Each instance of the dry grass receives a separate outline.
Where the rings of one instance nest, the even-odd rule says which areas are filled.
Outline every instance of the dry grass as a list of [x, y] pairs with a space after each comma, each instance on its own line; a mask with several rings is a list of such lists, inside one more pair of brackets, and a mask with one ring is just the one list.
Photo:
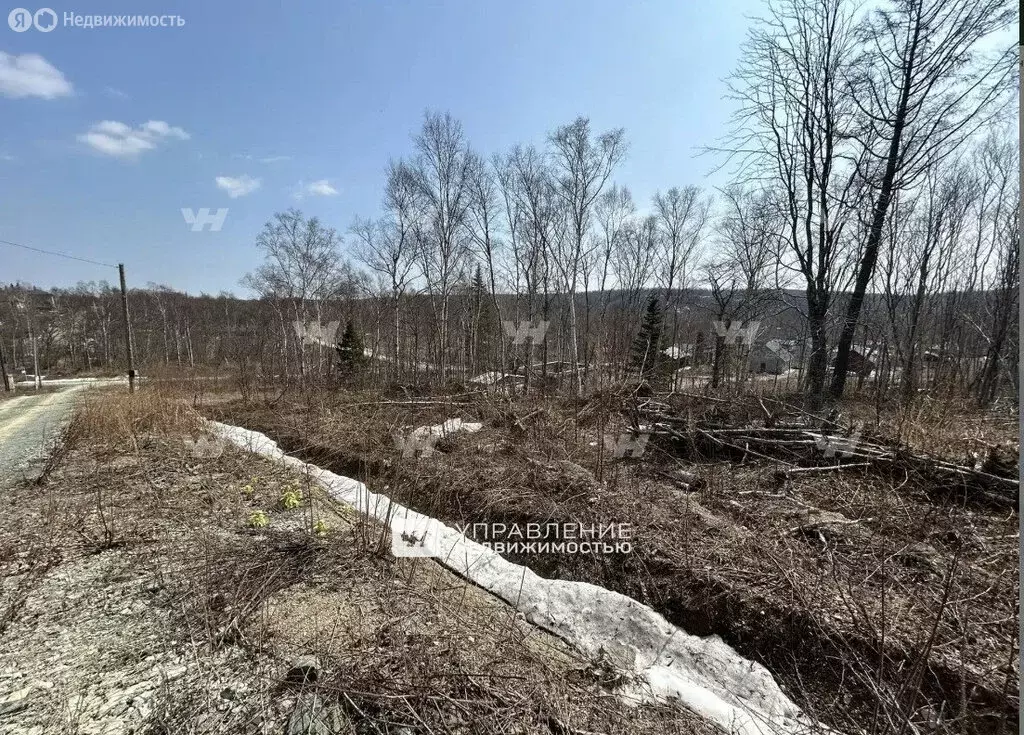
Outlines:
[[201, 431], [202, 417], [186, 404], [168, 398], [166, 394], [153, 390], [141, 390], [131, 394], [109, 391], [87, 396], [75, 413], [67, 431], [65, 443], [68, 449], [87, 441], [137, 452], [144, 440], [153, 436], [168, 437], [185, 434], [196, 435]]
[[[336, 711], [359, 733], [464, 733], [502, 730], [519, 733], [712, 733], [714, 729], [675, 706], [627, 708], [609, 692], [608, 671], [598, 662], [582, 660], [563, 643], [531, 627], [505, 605], [426, 560], [396, 560], [378, 550], [387, 532], [334, 505], [308, 478], [230, 447], [220, 457], [195, 458], [186, 442], [201, 423], [186, 401], [145, 389], [134, 395], [92, 394], [72, 420], [60, 458], [38, 484], [18, 487], [0, 541], [0, 574], [4, 579], [0, 626], [0, 671], [14, 659], [27, 676], [50, 677], [53, 688], [20, 716], [55, 733], [82, 732], [83, 722], [98, 728], [111, 687], [137, 688], [139, 677], [152, 679], [134, 724], [146, 733], [278, 732], [299, 705], [315, 693], [319, 706]], [[317, 655], [322, 667], [316, 684], [290, 682], [287, 675], [293, 656]], [[286, 490], [302, 489], [300, 507], [285, 510], [281, 501]], [[257, 510], [270, 518], [266, 528], [253, 528], [248, 521]], [[54, 640], [78, 641], [74, 650], [54, 650]], [[69, 665], [50, 673], [54, 656]], [[54, 598], [71, 593], [78, 602]]]
[[[635, 530], [637, 553], [590, 560], [552, 555], [514, 559], [542, 574], [592, 582], [634, 596], [692, 633], [721, 635], [744, 654], [765, 664], [809, 711], [838, 726], [876, 732], [998, 733], [1011, 731], [1018, 712], [1016, 645], [1017, 516], [975, 505], [922, 477], [855, 471], [802, 477], [780, 485], [770, 460], [695, 454], [683, 460], [671, 445], [652, 445], [643, 463], [614, 462], [600, 452], [601, 435], [625, 428], [629, 412], [606, 395], [583, 404], [558, 400], [509, 402], [491, 397], [416, 403], [364, 393], [307, 396], [270, 407], [251, 403], [216, 407], [218, 415], [271, 434], [290, 450], [338, 472], [359, 476], [403, 503], [451, 523], [500, 522], [630, 522]], [[844, 410], [850, 420], [864, 420], [874, 411], [873, 433], [894, 440], [896, 430], [923, 449], [962, 458], [964, 435], [979, 431], [990, 443], [1013, 435], [1006, 416], [972, 413], [967, 406], [918, 409], [911, 419], [854, 402]], [[390, 438], [405, 427], [437, 423], [451, 417], [485, 421], [485, 431], [453, 441], [444, 455], [418, 460], [401, 459]], [[762, 398], [720, 402], [683, 397], [675, 405], [683, 415], [741, 422], [763, 417]], [[668, 478], [681, 469], [699, 474], [703, 481], [699, 493], [684, 492]]]

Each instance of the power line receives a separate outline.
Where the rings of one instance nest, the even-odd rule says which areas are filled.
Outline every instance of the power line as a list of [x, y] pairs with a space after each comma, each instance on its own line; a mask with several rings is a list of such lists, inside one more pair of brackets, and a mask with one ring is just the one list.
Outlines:
[[60, 257], [67, 259], [116, 269], [118, 266], [97, 261], [38, 248], [0, 239], [0, 244], [16, 247], [45, 254]]

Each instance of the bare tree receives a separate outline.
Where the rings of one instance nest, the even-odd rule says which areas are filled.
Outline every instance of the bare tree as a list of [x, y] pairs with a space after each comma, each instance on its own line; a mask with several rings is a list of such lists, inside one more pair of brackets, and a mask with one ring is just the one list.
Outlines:
[[[291, 335], [285, 312], [290, 309], [287, 319], [305, 323], [312, 317], [321, 323], [325, 302], [341, 293], [351, 281], [352, 273], [340, 256], [341, 238], [333, 228], [326, 227], [315, 217], [307, 219], [296, 208], [275, 214], [273, 219], [265, 224], [256, 241], [256, 246], [263, 254], [265, 262], [240, 282], [273, 303], [277, 311], [282, 337], [282, 353], [286, 355]], [[305, 375], [305, 363], [302, 352], [302, 339], [295, 339], [296, 354], [301, 375]], [[318, 364], [322, 363], [324, 344], [317, 342]]]
[[616, 249], [613, 258], [614, 269], [618, 286], [626, 292], [625, 302], [628, 311], [638, 311], [642, 303], [641, 292], [649, 286], [654, 275], [658, 229], [658, 222], [655, 215], [650, 215], [637, 221], [631, 221], [623, 228], [619, 245]]
[[385, 216], [377, 221], [357, 220], [350, 229], [359, 241], [354, 253], [362, 263], [382, 277], [388, 290], [393, 313], [392, 364], [395, 371], [399, 371], [401, 366], [401, 301], [413, 279], [416, 259], [414, 228], [420, 216], [420, 202], [418, 198], [418, 183], [414, 173], [404, 161], [389, 163], [384, 200]]
[[994, 134], [983, 143], [977, 157], [982, 192], [977, 220], [977, 249], [991, 253], [992, 266], [985, 267], [990, 257], [976, 257], [975, 261], [982, 261], [980, 271], [987, 282], [984, 291], [984, 319], [979, 326], [985, 345], [985, 358], [976, 389], [979, 404], [986, 405], [995, 399], [1002, 374], [1007, 377], [1019, 401], [1018, 364], [1019, 323], [1018, 317], [1020, 276], [1019, 271], [1020, 246], [1018, 222], [1020, 205], [1020, 185], [1016, 175], [1019, 167], [1019, 151], [1009, 138]]
[[678, 312], [681, 295], [686, 288], [695, 262], [700, 256], [698, 251], [702, 235], [712, 207], [712, 197], [704, 195], [698, 187], [688, 186], [681, 189], [673, 187], [665, 193], [657, 192], [654, 196], [653, 201], [658, 232], [657, 245], [659, 283], [665, 291], [666, 308], [672, 316], [671, 344], [675, 346], [678, 340]]
[[[596, 287], [601, 296], [601, 303], [596, 330], [601, 340], [593, 339], [588, 365], [599, 349], [603, 349], [607, 357], [623, 346], [616, 343], [615, 334], [610, 328], [608, 313], [611, 300], [606, 292], [614, 284], [622, 285], [614, 276], [613, 265], [615, 253], [623, 248], [627, 230], [631, 228], [636, 209], [630, 190], [626, 187], [613, 185], [598, 198], [595, 207], [595, 219], [598, 225], [592, 265], [597, 277]], [[603, 370], [599, 375], [605, 375]]]
[[[717, 250], [713, 259], [706, 263], [705, 270], [715, 308], [715, 316], [728, 334], [733, 322], [765, 317], [761, 310], [772, 297], [770, 289], [779, 258], [779, 222], [769, 195], [765, 192], [732, 185], [722, 189], [724, 210], [715, 223]], [[735, 350], [735, 345], [727, 343], [721, 331], [716, 329], [711, 386], [717, 388]], [[747, 343], [740, 351], [739, 362], [735, 367], [741, 377], [746, 371], [745, 356], [751, 345]]]
[[440, 381], [447, 377], [448, 329], [448, 312], [451, 295], [464, 270], [469, 249], [469, 236], [466, 228], [468, 211], [472, 201], [471, 183], [474, 157], [469, 150], [461, 124], [450, 115], [428, 112], [420, 132], [414, 139], [417, 152], [414, 168], [419, 194], [423, 201], [423, 216], [415, 228], [422, 271], [429, 290], [434, 297], [437, 337], [437, 356]]
[[[470, 194], [470, 205], [468, 211], [468, 229], [476, 252], [486, 264], [488, 289], [497, 325], [501, 324], [501, 310], [497, 295], [497, 264], [498, 252], [501, 247], [500, 233], [502, 200], [499, 193], [495, 170], [481, 157], [473, 155], [471, 163]], [[500, 345], [500, 359], [503, 370], [506, 362], [504, 342], [500, 334], [494, 334]], [[495, 162], [495, 167], [499, 166], [500, 162]]]
[[[497, 167], [498, 180], [506, 206], [510, 240], [511, 278], [517, 294], [516, 318], [520, 317], [521, 300], [525, 298], [526, 317], [532, 322], [536, 316], [536, 298], [542, 291], [541, 318], [548, 319], [550, 306], [549, 291], [552, 278], [550, 251], [563, 223], [548, 164], [544, 156], [533, 147], [516, 146]], [[534, 346], [531, 342], [525, 346], [525, 374], [527, 388], [531, 379], [532, 354]], [[548, 337], [547, 333], [542, 344], [546, 355]]]
[[854, 333], [883, 237], [883, 227], [895, 193], [913, 186], [917, 180], [1001, 110], [1000, 103], [1014, 84], [1014, 54], [1010, 46], [992, 55], [980, 52], [980, 42], [1017, 20], [1013, 5], [1007, 0], [894, 0], [891, 6], [873, 12], [861, 30], [866, 49], [857, 66], [849, 70], [853, 85], [849, 96], [857, 102], [864, 125], [858, 137], [867, 154], [862, 172], [873, 191], [870, 223], [838, 343], [830, 397], [837, 398], [843, 394]]
[[835, 296], [847, 283], [851, 241], [846, 228], [858, 206], [860, 190], [856, 177], [856, 152], [851, 142], [857, 111], [846, 84], [856, 49], [854, 19], [842, 0], [784, 0], [770, 7], [768, 16], [754, 26], [744, 47], [739, 68], [730, 81], [731, 96], [739, 103], [731, 135], [722, 149], [738, 164], [737, 178], [751, 180], [779, 192], [780, 209], [786, 226], [781, 234], [793, 267], [803, 278], [811, 343], [807, 380], [809, 407], [817, 409], [824, 397], [828, 357], [828, 322]]
[[[910, 400], [916, 389], [921, 333], [927, 319], [929, 308], [936, 304], [935, 297], [948, 286], [952, 269], [958, 264], [959, 243], [964, 234], [966, 219], [974, 197], [974, 183], [965, 167], [954, 165], [943, 171], [936, 170], [927, 176], [917, 201], [909, 206], [913, 215], [900, 240], [888, 240], [893, 249], [885, 270], [887, 278], [885, 291], [890, 304], [889, 312], [902, 364], [901, 387], [904, 400]], [[904, 308], [897, 310], [892, 305], [904, 301]]]
[[567, 222], [565, 237], [554, 240], [553, 261], [560, 274], [569, 309], [569, 338], [575, 373], [577, 394], [582, 393], [582, 380], [578, 365], [581, 355], [578, 338], [578, 322], [575, 298], [585, 261], [588, 257], [588, 237], [595, 203], [625, 152], [624, 130], [620, 128], [592, 137], [589, 120], [581, 117], [570, 124], [557, 128], [550, 138], [554, 176], [554, 188]]
[[699, 255], [697, 251], [702, 233], [712, 207], [712, 199], [702, 193], [699, 187], [688, 186], [681, 189], [674, 187], [663, 194], [659, 192], [654, 195], [653, 202], [659, 238], [658, 260], [659, 280], [666, 293], [666, 303], [670, 303], [675, 289], [686, 288], [690, 267]]
[[609, 284], [610, 269], [615, 251], [621, 247], [626, 228], [637, 210], [629, 188], [614, 185], [599, 197], [595, 206], [595, 218], [598, 224], [598, 239], [599, 277], [597, 285], [599, 291], [605, 291]]

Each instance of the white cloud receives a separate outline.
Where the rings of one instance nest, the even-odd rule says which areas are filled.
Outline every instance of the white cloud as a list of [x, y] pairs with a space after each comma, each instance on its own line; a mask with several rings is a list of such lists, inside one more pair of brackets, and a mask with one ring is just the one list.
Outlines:
[[305, 184], [300, 181], [293, 195], [295, 199], [302, 199], [306, 196], [333, 196], [339, 193], [337, 189], [329, 183], [328, 179], [322, 179]]
[[322, 179], [309, 184], [307, 190], [309, 194], [317, 196], [333, 196], [338, 194], [338, 191], [329, 183], [327, 179]]
[[0, 153], [0, 160], [7, 162], [16, 160], [14, 156], [9, 154], [4, 153]]
[[230, 198], [237, 198], [248, 194], [260, 188], [261, 180], [247, 175], [243, 175], [239, 177], [219, 176], [215, 178], [216, 186], [226, 192]]
[[11, 98], [34, 97], [49, 99], [71, 95], [72, 86], [61, 72], [39, 55], [29, 53], [18, 56], [0, 51], [0, 94]]
[[162, 137], [174, 137], [185, 140], [190, 137], [182, 128], [169, 126], [165, 121], [149, 121], [143, 124], [142, 129], [148, 133]]
[[78, 140], [88, 145], [98, 152], [116, 157], [133, 158], [145, 151], [154, 149], [159, 143], [171, 139], [187, 140], [191, 137], [183, 129], [169, 125], [163, 121], [148, 121], [137, 128], [121, 122], [108, 120], [97, 123], [87, 132], [78, 136]]
[[119, 89], [112, 87], [108, 86], [104, 88], [104, 92], [111, 97], [123, 99], [128, 99], [129, 95], [125, 92]]

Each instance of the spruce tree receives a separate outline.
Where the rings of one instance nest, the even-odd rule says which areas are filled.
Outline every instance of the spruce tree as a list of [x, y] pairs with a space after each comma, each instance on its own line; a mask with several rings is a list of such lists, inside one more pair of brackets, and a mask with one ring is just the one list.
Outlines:
[[646, 377], [654, 374], [661, 362], [661, 354], [663, 334], [663, 314], [659, 299], [653, 296], [648, 303], [640, 329], [634, 341], [632, 351], [632, 365], [640, 371], [641, 377]]
[[483, 277], [481, 265], [477, 264], [474, 274], [472, 287], [472, 291], [474, 299], [474, 308], [478, 312], [488, 293], [488, 289]]
[[494, 304], [488, 284], [483, 275], [481, 266], [477, 264], [472, 281], [471, 292], [473, 315], [473, 331], [475, 338], [475, 355], [476, 359], [475, 370], [481, 370], [494, 364], [495, 354], [495, 335], [499, 333], [499, 326]]
[[355, 328], [352, 321], [348, 321], [340, 343], [335, 347], [338, 354], [338, 367], [340, 374], [348, 376], [358, 374], [362, 369], [366, 359], [362, 337]]

